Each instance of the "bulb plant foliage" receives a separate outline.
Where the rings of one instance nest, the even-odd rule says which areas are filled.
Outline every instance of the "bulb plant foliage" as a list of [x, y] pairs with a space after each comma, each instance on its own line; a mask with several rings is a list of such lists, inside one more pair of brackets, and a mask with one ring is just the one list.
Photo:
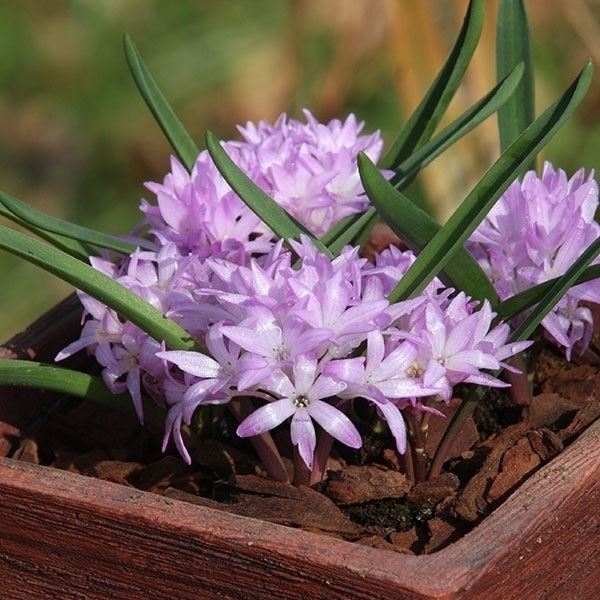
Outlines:
[[[527, 362], [521, 354], [542, 331], [551, 342], [563, 348], [567, 359], [589, 346], [593, 322], [587, 302], [600, 302], [600, 273], [594, 264], [600, 249], [600, 227], [594, 219], [598, 206], [598, 186], [592, 173], [578, 172], [571, 177], [546, 162], [540, 175], [533, 169], [536, 155], [573, 112], [589, 86], [592, 65], [587, 65], [561, 97], [536, 119], [533, 115], [532, 66], [528, 43], [511, 38], [528, 29], [521, 1], [501, 0], [498, 31], [498, 85], [460, 118], [433, 135], [467, 68], [481, 32], [484, 0], [472, 0], [455, 46], [424, 99], [384, 156], [380, 133], [365, 134], [355, 115], [321, 124], [307, 109], [300, 121], [283, 115], [274, 122], [246, 123], [235, 140], [221, 142], [210, 132], [200, 153], [159, 90], [130, 39], [125, 36], [125, 51], [136, 85], [176, 152], [164, 181], [147, 183], [148, 196], [140, 203], [144, 221], [136, 237], [101, 234], [42, 214], [2, 192], [0, 212], [44, 239], [46, 243], [0, 227], [0, 247], [38, 265], [75, 285], [83, 307], [82, 334], [55, 357], [58, 362], [82, 350], [92, 354], [102, 368], [102, 379], [52, 366], [1, 360], [0, 381], [56, 389], [102, 402], [132, 403], [141, 422], [150, 402], [163, 409], [165, 428], [163, 449], [173, 442], [186, 462], [193, 461], [187, 444], [194, 415], [208, 405], [226, 405], [238, 420], [237, 435], [252, 440], [268, 473], [279, 480], [288, 477], [270, 432], [284, 426], [294, 447], [295, 483], [313, 483], [321, 479], [333, 440], [355, 449], [364, 442], [355, 419], [361, 414], [361, 427], [387, 425], [410, 476], [419, 480], [437, 473], [460, 423], [490, 387], [513, 387], [513, 396], [528, 388], [514, 383], [526, 377]], [[497, 110], [502, 153], [443, 227], [418, 207], [402, 192], [421, 169]], [[456, 384], [470, 384], [474, 390], [454, 416], [435, 458], [424, 455], [426, 425], [452, 398]], [[359, 245], [377, 218], [389, 223], [406, 248], [388, 247], [367, 261]]]

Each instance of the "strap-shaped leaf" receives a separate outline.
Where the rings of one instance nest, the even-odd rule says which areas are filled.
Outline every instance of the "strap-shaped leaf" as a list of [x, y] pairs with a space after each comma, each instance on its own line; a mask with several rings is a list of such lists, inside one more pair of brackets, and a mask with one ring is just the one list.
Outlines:
[[90, 254], [89, 250], [82, 244], [78, 241], [48, 232], [40, 229], [21, 219], [16, 215], [7, 209], [0, 203], [0, 215], [10, 220], [52, 244], [53, 246], [82, 261], [88, 261]]
[[113, 395], [106, 387], [101, 378], [73, 370], [44, 363], [22, 360], [0, 359], [0, 385], [6, 385], [23, 386], [57, 392], [80, 398], [86, 399], [118, 408], [131, 406], [131, 399], [128, 394]]
[[[437, 234], [441, 227], [438, 223], [386, 180], [381, 173], [365, 154], [360, 154], [358, 160], [359, 172], [364, 187], [371, 201], [382, 218], [392, 229], [417, 254]], [[446, 264], [442, 278], [452, 285], [464, 291], [472, 297], [482, 300], [488, 298], [493, 304], [498, 300], [494, 287], [477, 262], [464, 248], [460, 248], [452, 261]]]
[[466, 199], [424, 249], [390, 295], [391, 302], [405, 299], [419, 293], [454, 257], [455, 251], [462, 247], [467, 239], [481, 222], [502, 194], [516, 177], [522, 167], [549, 141], [575, 109], [589, 88], [593, 67], [589, 62], [566, 92], [526, 129], [492, 166], [468, 195]]
[[244, 173], [234, 163], [223, 148], [219, 140], [212, 132], [208, 131], [206, 135], [206, 143], [207, 149], [218, 170], [230, 186], [242, 200], [277, 236], [285, 240], [299, 240], [301, 235], [307, 235], [319, 250], [329, 256], [333, 255], [323, 243], [272, 199]]
[[574, 286], [578, 280], [584, 273], [589, 264], [600, 254], [600, 238], [599, 238], [587, 248], [573, 265], [560, 277], [555, 280], [546, 292], [540, 301], [514, 332], [511, 336], [511, 341], [518, 341], [527, 340], [532, 334], [541, 322], [560, 300], [570, 288]]
[[[403, 189], [409, 185], [420, 171], [451, 146], [490, 116], [509, 98], [518, 83], [524, 67], [517, 65], [509, 75], [485, 96], [428, 142], [421, 147], [396, 168], [396, 173], [390, 181], [399, 189]], [[368, 216], [354, 215], [345, 218], [332, 227], [320, 240], [331, 249], [331, 244], [343, 234], [346, 243], [351, 243], [360, 233], [356, 225], [357, 221], [366, 224], [376, 211], [372, 208], [367, 211]], [[354, 232], [349, 240], [347, 230]]]
[[[130, 254], [136, 249], [136, 245], [111, 235], [100, 232], [53, 217], [31, 207], [7, 193], [0, 191], [0, 203], [21, 220], [32, 226], [37, 230], [45, 231], [92, 245], [100, 248], [104, 248], [124, 254]], [[156, 249], [155, 245], [148, 241], [140, 240], [141, 247], [152, 250]]]
[[190, 350], [195, 347], [194, 341], [189, 334], [173, 321], [167, 318], [153, 306], [103, 273], [57, 249], [4, 226], [0, 226], [0, 248], [28, 261], [55, 275], [115, 310], [118, 314], [132, 322], [157, 340], [163, 341], [172, 349]]
[[[497, 315], [496, 320], [507, 320], [525, 311], [541, 301], [544, 296], [549, 290], [560, 278], [553, 278], [530, 288], [519, 293], [498, 304], [495, 308]], [[591, 280], [600, 278], [600, 265], [595, 265], [587, 268], [573, 285], [577, 285]]]
[[380, 167], [385, 169], [394, 168], [408, 158], [414, 151], [431, 137], [459, 86], [479, 40], [482, 31], [484, 12], [484, 0], [471, 0], [461, 30], [449, 57], [416, 110], [402, 128], [398, 137], [380, 162]]
[[327, 246], [328, 246], [345, 231], [361, 218], [364, 213], [358, 213], [345, 217], [336, 223], [320, 238], [322, 243]]
[[198, 147], [190, 136], [158, 87], [143, 61], [134, 43], [126, 32], [123, 37], [124, 50], [129, 67], [136, 84], [143, 98], [171, 145], [173, 149], [187, 170], [191, 172], [199, 153]]
[[[505, 150], [534, 120], [534, 83], [533, 66], [528, 24], [523, 0], [500, 0], [498, 16], [496, 50], [497, 76], [499, 80], [504, 77], [519, 63], [524, 63], [524, 74], [514, 94], [498, 111], [498, 120], [501, 152]], [[533, 160], [526, 168], [535, 168], [535, 156]]]
[[400, 189], [407, 187], [418, 173], [451, 146], [476, 127], [500, 108], [510, 99], [522, 76], [524, 68], [522, 64], [517, 64], [507, 76], [495, 86], [492, 90], [446, 127], [431, 140], [422, 146], [397, 167], [396, 172], [391, 182]]
[[352, 243], [369, 223], [372, 218], [372, 214], [367, 211], [364, 212], [327, 245], [330, 252], [334, 255], [339, 255], [344, 246]]
[[[364, 227], [368, 225], [373, 218], [377, 218], [377, 211], [371, 206], [367, 211], [351, 215], [343, 219], [337, 223], [321, 238], [321, 242], [330, 248], [333, 243], [341, 236], [347, 237], [346, 232], [350, 229], [356, 232], [352, 237], [352, 239], [345, 243], [354, 243]], [[355, 227], [358, 221], [359, 221], [363, 224], [360, 231], [356, 231]]]

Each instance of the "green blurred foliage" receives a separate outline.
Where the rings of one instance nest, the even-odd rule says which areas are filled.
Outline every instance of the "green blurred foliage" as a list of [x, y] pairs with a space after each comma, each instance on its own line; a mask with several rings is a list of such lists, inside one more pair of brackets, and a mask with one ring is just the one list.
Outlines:
[[[0, 5], [0, 188], [50, 213], [110, 232], [126, 232], [139, 221], [138, 203], [144, 194], [143, 181], [160, 180], [168, 168], [169, 148], [139, 97], [127, 69], [122, 53], [121, 32], [130, 32], [154, 76], [193, 136], [200, 142], [207, 127], [224, 136], [235, 135], [234, 123], [274, 118], [284, 110], [298, 117], [301, 107], [308, 106], [323, 120], [354, 111], [367, 122], [367, 130], [380, 129], [388, 140], [401, 123], [403, 98], [387, 20], [393, 18], [392, 0], [240, 0], [235, 2], [134, 0], [5, 0]], [[67, 293], [70, 289], [46, 274], [9, 256], [0, 255], [2, 286], [0, 294], [0, 338], [6, 339]], [[558, 94], [578, 70], [586, 49], [572, 42], [573, 33], [560, 22], [560, 11], [553, 17], [532, 15], [536, 62], [543, 80], [542, 105]], [[567, 169], [598, 166], [600, 153], [599, 86], [578, 116], [545, 154]], [[449, 49], [459, 24], [444, 27], [443, 47]]]

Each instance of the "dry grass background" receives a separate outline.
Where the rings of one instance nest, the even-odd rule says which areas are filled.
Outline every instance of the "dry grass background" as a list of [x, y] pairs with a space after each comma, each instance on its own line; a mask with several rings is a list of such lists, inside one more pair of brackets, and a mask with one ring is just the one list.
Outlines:
[[[240, 0], [236, 2], [135, 0], [59, 0], [43, 3], [33, 0], [5, 0], [0, 7], [0, 187], [51, 213], [110, 231], [127, 231], [136, 221], [142, 181], [159, 179], [166, 170], [169, 149], [135, 91], [122, 57], [120, 37], [123, 30], [131, 33], [155, 77], [197, 140], [209, 127], [224, 136], [235, 135], [234, 124], [248, 120], [272, 119], [285, 110], [295, 115], [306, 105], [322, 120], [355, 112], [389, 141], [407, 113], [414, 108], [438, 70], [454, 40], [466, 8], [467, 0]], [[530, 0], [526, 2], [533, 34], [538, 110], [543, 109], [573, 78], [589, 55], [600, 65], [600, 0]], [[439, 219], [444, 220], [498, 153], [495, 118], [490, 119], [424, 171], [412, 193], [425, 201]], [[64, 295], [69, 289], [49, 276], [10, 257], [0, 256], [0, 338], [6, 338]], [[578, 113], [546, 150], [544, 155], [570, 171], [581, 166], [600, 168], [600, 76], [596, 76], [592, 89]], [[448, 112], [448, 120], [456, 117], [494, 85], [494, 57], [496, 0], [488, 0], [485, 30], [463, 85]]]

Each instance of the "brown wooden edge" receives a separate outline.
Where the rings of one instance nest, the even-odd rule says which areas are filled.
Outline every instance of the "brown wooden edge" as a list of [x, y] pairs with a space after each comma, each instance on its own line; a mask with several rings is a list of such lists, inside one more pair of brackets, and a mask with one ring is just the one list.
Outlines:
[[596, 423], [565, 451], [538, 472], [477, 528], [458, 542], [433, 555], [418, 557], [397, 554], [196, 506], [103, 481], [7, 459], [0, 459], [0, 578], [5, 598], [207, 598], [366, 599], [383, 597], [397, 599], [452, 598], [477, 599], [598, 598], [600, 559], [600, 422]]

